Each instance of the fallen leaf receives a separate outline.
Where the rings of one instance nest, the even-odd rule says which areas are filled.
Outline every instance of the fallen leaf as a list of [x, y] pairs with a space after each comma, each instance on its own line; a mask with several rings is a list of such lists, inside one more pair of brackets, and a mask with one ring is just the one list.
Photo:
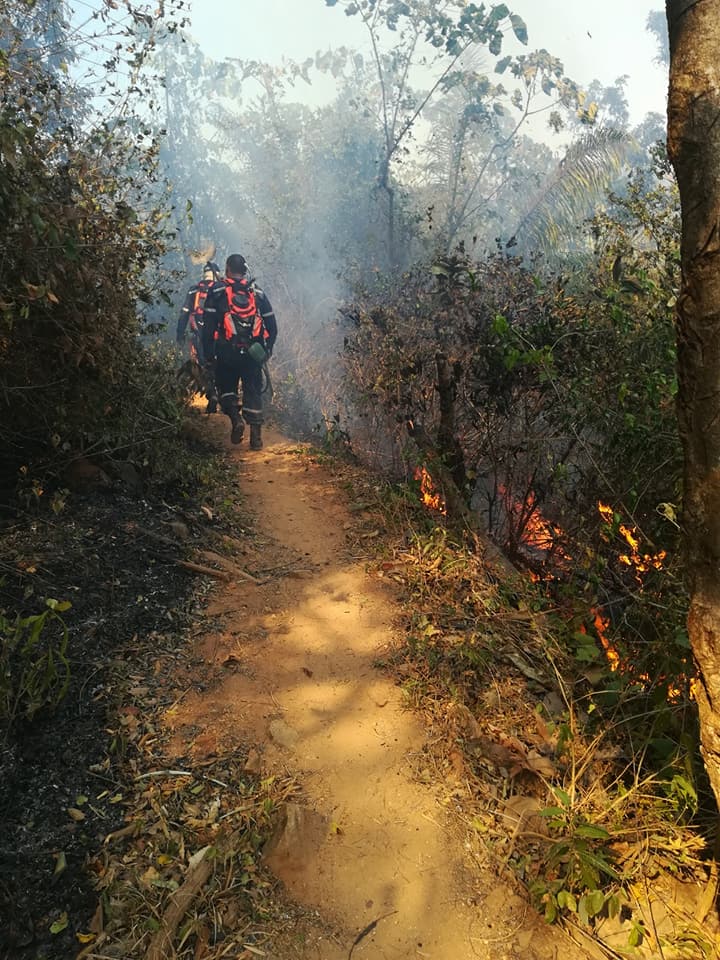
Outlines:
[[26, 289], [28, 298], [32, 300], [41, 298], [45, 294], [46, 290], [45, 285], [35, 285], [23, 280], [22, 282]]
[[512, 753], [487, 737], [483, 736], [471, 738], [467, 741], [468, 748], [475, 754], [483, 757], [500, 767], [506, 767], [515, 759]]
[[524, 761], [525, 768], [538, 775], [548, 779], [553, 778], [557, 773], [555, 766], [549, 758], [545, 757], [533, 750], [528, 753]]
[[146, 887], [158, 880], [160, 875], [154, 866], [150, 866], [140, 877], [140, 882]]
[[97, 934], [101, 933], [104, 928], [103, 910], [102, 903], [99, 902], [95, 912], [89, 924], [89, 930]]
[[188, 864], [188, 870], [192, 870], [196, 866], [204, 859], [208, 851], [213, 848], [209, 845], [208, 845], [196, 851], [189, 859]]
[[543, 746], [553, 750], [556, 744], [557, 737], [552, 735], [545, 720], [537, 710], [533, 713], [537, 729], [538, 736], [540, 740], [539, 746]]
[[56, 861], [54, 870], [52, 875], [56, 876], [62, 873], [66, 869], [67, 865], [66, 857], [65, 853], [62, 851], [55, 855], [55, 859]]
[[512, 650], [506, 650], [504, 653], [505, 658], [511, 662], [526, 678], [533, 680], [545, 686], [547, 679], [547, 674], [531, 665], [524, 657]]
[[67, 912], [63, 912], [57, 920], [52, 923], [49, 929], [52, 934], [58, 934], [67, 928], [69, 920]]
[[449, 754], [449, 759], [455, 775], [460, 780], [464, 779], [466, 773], [464, 759], [461, 751], [457, 749], [452, 749]]
[[529, 831], [547, 836], [548, 830], [546, 819], [539, 815], [543, 805], [537, 798], [518, 794], [512, 795], [503, 802], [503, 819], [507, 827], [514, 831]]

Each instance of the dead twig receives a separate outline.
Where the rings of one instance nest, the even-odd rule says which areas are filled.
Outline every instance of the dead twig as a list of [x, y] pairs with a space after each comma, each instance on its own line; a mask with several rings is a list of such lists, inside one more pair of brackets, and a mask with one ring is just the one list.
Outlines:
[[202, 551], [201, 556], [208, 561], [221, 564], [231, 575], [236, 575], [257, 585], [262, 585], [263, 582], [235, 564], [227, 558], [212, 551]]
[[138, 836], [142, 826], [142, 821], [133, 821], [133, 822], [124, 827], [107, 834], [104, 840], [105, 845], [120, 839], [130, 836]]
[[173, 941], [178, 927], [212, 873], [213, 862], [209, 855], [209, 848], [205, 848], [196, 862], [192, 863], [182, 884], [172, 895], [170, 904], [161, 920], [161, 927], [154, 935], [146, 954], [146, 960], [166, 960], [175, 955]]
[[231, 574], [226, 570], [219, 570], [189, 561], [181, 560], [175, 560], [176, 565], [180, 566], [186, 569], [199, 574], [212, 577], [219, 580], [228, 581], [231, 579]]
[[147, 772], [139, 775], [135, 778], [137, 781], [150, 778], [175, 777], [177, 776], [188, 777], [209, 782], [227, 789], [229, 788], [228, 784], [214, 778], [205, 776], [204, 774], [198, 774], [190, 771], [171, 769], [164, 769]]
[[359, 932], [352, 944], [348, 953], [348, 960], [351, 960], [352, 954], [356, 946], [375, 929], [380, 921], [398, 912], [396, 909], [380, 916], [374, 920]]

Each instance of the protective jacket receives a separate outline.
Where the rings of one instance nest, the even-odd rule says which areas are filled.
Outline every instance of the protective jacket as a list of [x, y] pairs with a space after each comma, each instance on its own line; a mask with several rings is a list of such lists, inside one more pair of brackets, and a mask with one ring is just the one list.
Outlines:
[[[205, 302], [202, 335], [204, 356], [209, 360], [216, 356], [221, 327], [228, 309], [228, 293], [241, 288], [248, 282], [246, 278], [238, 279], [229, 278], [214, 285], [210, 291]], [[267, 334], [265, 344], [268, 354], [271, 354], [277, 337], [277, 323], [274, 311], [266, 294], [254, 281], [250, 281], [258, 313]]]

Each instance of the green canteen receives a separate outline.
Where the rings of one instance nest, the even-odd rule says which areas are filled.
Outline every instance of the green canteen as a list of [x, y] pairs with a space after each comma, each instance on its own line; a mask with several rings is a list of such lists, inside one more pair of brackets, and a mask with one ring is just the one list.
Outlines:
[[258, 364], [261, 365], [265, 362], [267, 357], [266, 352], [262, 344], [258, 342], [253, 342], [247, 350], [249, 356]]

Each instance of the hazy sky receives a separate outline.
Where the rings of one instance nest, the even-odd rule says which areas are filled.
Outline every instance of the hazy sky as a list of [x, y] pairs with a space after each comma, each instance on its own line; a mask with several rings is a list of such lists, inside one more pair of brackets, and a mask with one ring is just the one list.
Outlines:
[[[629, 75], [627, 90], [632, 120], [639, 121], [650, 109], [664, 114], [667, 79], [665, 71], [651, 62], [655, 52], [654, 39], [644, 30], [648, 11], [664, 7], [662, 0], [596, 0], [584, 3], [577, 0], [507, 0], [510, 9], [525, 18], [529, 33], [529, 49], [544, 47], [564, 62], [567, 74], [583, 84], [597, 78], [608, 85], [624, 73]], [[301, 60], [329, 47], [345, 45], [361, 48], [365, 46], [365, 35], [357, 17], [346, 17], [341, 7], [328, 8], [323, 0], [192, 0], [192, 33], [207, 53], [217, 59], [227, 56], [276, 62], [284, 58]], [[229, 26], [236, 19], [238, 30]]]

